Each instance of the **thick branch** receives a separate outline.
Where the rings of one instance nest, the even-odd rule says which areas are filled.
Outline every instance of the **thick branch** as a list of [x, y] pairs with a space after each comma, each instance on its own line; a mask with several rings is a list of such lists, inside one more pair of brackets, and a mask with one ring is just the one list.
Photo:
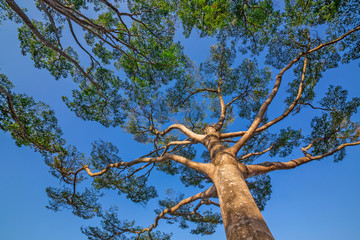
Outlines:
[[266, 173], [277, 170], [285, 170], [292, 169], [299, 166], [312, 161], [314, 160], [318, 160], [325, 157], [329, 156], [342, 149], [348, 146], [352, 146], [359, 145], [360, 141], [356, 141], [358, 142], [349, 143], [345, 143], [340, 145], [334, 149], [324, 154], [316, 156], [312, 156], [306, 153], [306, 151], [304, 152], [305, 156], [300, 158], [291, 160], [287, 162], [266, 162], [258, 164], [252, 165], [247, 165], [248, 173], [246, 177], [250, 177]]
[[307, 56], [305, 56], [302, 73], [301, 79], [298, 90], [297, 95], [295, 99], [289, 107], [284, 111], [282, 115], [265, 124], [257, 129], [256, 132], [265, 130], [266, 129], [282, 120], [286, 117], [291, 113], [298, 103], [298, 102], [302, 96], [303, 91], [303, 87], [305, 78], [305, 74], [307, 66]]

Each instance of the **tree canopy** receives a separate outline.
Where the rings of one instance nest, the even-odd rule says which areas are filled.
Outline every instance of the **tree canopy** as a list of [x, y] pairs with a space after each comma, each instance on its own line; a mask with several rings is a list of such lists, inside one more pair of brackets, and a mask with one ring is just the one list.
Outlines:
[[[236, 160], [236, 167], [245, 181], [258, 208], [263, 210], [272, 193], [269, 172], [295, 168], [311, 161], [331, 158], [338, 163], [346, 157], [346, 148], [360, 144], [360, 132], [356, 114], [360, 103], [360, 97], [348, 97], [348, 92], [340, 86], [330, 85], [327, 90], [320, 91], [316, 87], [326, 71], [356, 60], [360, 57], [360, 10], [358, 1], [290, 1], [278, 2], [266, 0], [254, 1], [156, 0], [102, 1], [84, 0], [34, 0], [34, 13], [21, 8], [19, 1], [0, 0], [1, 22], [14, 21], [19, 25], [18, 34], [22, 54], [30, 56], [36, 68], [48, 70], [55, 79], [71, 78], [76, 86], [70, 96], [63, 96], [64, 103], [80, 119], [97, 122], [106, 127], [118, 127], [131, 134], [137, 142], [153, 146], [149, 154], [133, 159], [126, 159], [126, 151], [132, 151], [100, 139], [92, 144], [90, 153], [82, 153], [76, 147], [66, 142], [54, 111], [48, 105], [22, 93], [17, 93], [14, 86], [4, 73], [0, 74], [0, 128], [11, 135], [18, 146], [27, 146], [41, 153], [52, 174], [61, 180], [60, 186], [46, 188], [50, 200], [48, 208], [56, 211], [66, 208], [71, 209], [74, 214], [85, 219], [96, 217], [102, 219], [101, 226], [92, 226], [81, 229], [89, 239], [170, 239], [171, 234], [157, 231], [158, 222], [164, 219], [169, 223], [178, 223], [181, 228], [190, 228], [192, 234], [211, 235], [218, 224], [225, 222], [222, 196], [217, 171], [227, 164], [218, 159], [219, 153], [233, 156]], [[154, 222], [148, 226], [137, 226], [134, 221], [121, 218], [115, 208], [103, 209], [100, 201], [103, 195], [112, 190], [138, 204], [145, 204], [159, 195], [148, 176], [161, 172], [178, 177], [185, 187], [197, 187], [200, 192], [192, 196], [169, 190], [169, 198], [159, 199]], [[195, 62], [184, 51], [183, 42], [179, 40], [181, 34], [188, 38], [209, 38], [213, 42], [208, 57], [200, 63]], [[276, 94], [283, 98], [276, 102], [276, 108], [271, 108]]]

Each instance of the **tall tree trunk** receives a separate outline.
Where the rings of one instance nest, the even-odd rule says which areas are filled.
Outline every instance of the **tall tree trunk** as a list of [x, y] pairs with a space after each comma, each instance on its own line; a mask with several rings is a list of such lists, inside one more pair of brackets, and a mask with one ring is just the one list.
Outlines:
[[220, 204], [221, 211], [226, 234], [228, 240], [274, 240], [274, 239], [256, 204], [244, 179], [241, 171], [235, 159], [235, 157], [225, 151], [224, 152], [220, 152], [214, 156], [213, 161], [215, 165], [215, 170], [212, 179], [216, 187]]

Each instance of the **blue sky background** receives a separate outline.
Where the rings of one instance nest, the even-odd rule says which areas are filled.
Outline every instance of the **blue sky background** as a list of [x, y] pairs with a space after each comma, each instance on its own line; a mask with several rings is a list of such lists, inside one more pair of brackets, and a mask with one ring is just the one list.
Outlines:
[[[359, 158], [360, 147], [348, 148], [348, 154], [344, 161], [335, 163], [328, 159], [307, 164], [292, 170], [274, 172], [270, 174], [272, 178], [273, 192], [263, 214], [276, 240], [317, 240], [321, 239], [332, 240], [344, 239], [349, 240], [358, 240], [360, 235], [360, 197], [359, 178], [360, 162]], [[80, 231], [80, 227], [97, 223], [97, 220], [84, 220], [80, 219], [67, 210], [56, 213], [45, 208], [48, 201], [45, 191], [45, 187], [58, 185], [58, 180], [51, 176], [40, 155], [27, 148], [17, 148], [9, 134], [0, 131], [0, 239], [9, 240], [57, 240], [70, 239], [79, 240], [87, 238]], [[55, 111], [67, 141], [77, 146], [81, 151], [88, 152], [91, 148], [91, 142], [100, 138], [114, 142], [119, 148], [123, 160], [131, 160], [146, 152], [149, 148], [133, 141], [131, 136], [123, 133], [121, 129], [105, 128], [95, 123], [82, 121], [66, 108], [61, 99], [63, 95], [70, 96], [73, 85], [71, 79], [63, 79], [56, 81], [44, 70], [35, 69], [29, 56], [25, 57], [21, 55], [17, 38], [16, 24], [6, 23], [0, 27], [0, 71], [8, 76], [15, 86], [15, 91], [25, 93], [49, 104]], [[358, 61], [327, 72], [318, 88], [322, 92], [327, 89], [328, 84], [341, 85], [348, 90], [351, 96], [358, 94], [360, 87], [360, 70]], [[151, 201], [148, 206], [138, 206], [115, 194], [110, 193], [104, 200], [104, 205], [109, 206], [116, 203], [124, 218], [135, 219], [139, 225], [147, 226], [152, 223], [155, 216], [152, 209], [157, 207], [156, 201]], [[167, 225], [164, 220], [160, 220], [161, 231], [174, 232], [174, 240], [185, 239], [225, 239], [223, 227], [219, 226], [217, 233], [211, 236], [201, 237], [178, 229], [177, 225]], [[193, 38], [185, 41], [185, 51], [197, 60], [207, 57], [210, 41]], [[179, 178], [160, 175], [153, 175], [151, 179], [162, 196], [166, 188], [179, 186]], [[279, 98], [273, 105], [273, 111], [282, 111], [283, 107], [277, 108], [276, 104], [282, 102]], [[294, 118], [288, 121], [293, 125], [301, 122], [302, 118]], [[185, 195], [196, 193], [192, 188], [185, 190]]]

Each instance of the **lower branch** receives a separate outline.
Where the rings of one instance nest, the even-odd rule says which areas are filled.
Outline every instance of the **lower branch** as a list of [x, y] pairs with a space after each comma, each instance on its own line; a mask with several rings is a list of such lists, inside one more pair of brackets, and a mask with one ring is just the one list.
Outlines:
[[[199, 199], [204, 199], [215, 197], [217, 196], [217, 192], [215, 187], [213, 184], [213, 186], [209, 188], [203, 192], [201, 192], [188, 198], [184, 199], [174, 206], [170, 208], [168, 208], [164, 210], [155, 218], [155, 222], [148, 228], [143, 229], [141, 232], [142, 233], [146, 231], [151, 231], [158, 226], [158, 221], [166, 215], [172, 213], [176, 211], [182, 206], [190, 203], [195, 201]], [[212, 202], [208, 204], [213, 204]], [[202, 204], [206, 204], [205, 202]]]

